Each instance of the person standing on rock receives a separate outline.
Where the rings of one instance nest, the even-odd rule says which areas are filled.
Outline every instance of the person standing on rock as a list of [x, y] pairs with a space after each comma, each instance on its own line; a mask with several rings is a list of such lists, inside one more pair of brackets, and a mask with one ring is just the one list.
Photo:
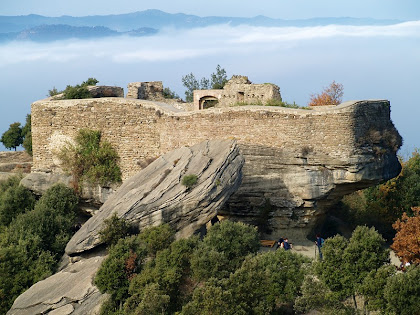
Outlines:
[[316, 237], [316, 239], [315, 243], [318, 248], [319, 256], [320, 260], [324, 259], [323, 258], [322, 254], [322, 250], [321, 249], [324, 243], [324, 239], [319, 235], [321, 234], [317, 234]]

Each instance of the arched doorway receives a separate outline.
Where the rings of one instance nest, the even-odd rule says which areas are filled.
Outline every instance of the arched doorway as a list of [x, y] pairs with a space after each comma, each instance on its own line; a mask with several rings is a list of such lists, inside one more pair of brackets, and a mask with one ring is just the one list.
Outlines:
[[199, 108], [201, 109], [205, 109], [213, 107], [216, 107], [219, 102], [218, 98], [214, 96], [203, 96], [205, 97], [201, 97], [199, 101]]

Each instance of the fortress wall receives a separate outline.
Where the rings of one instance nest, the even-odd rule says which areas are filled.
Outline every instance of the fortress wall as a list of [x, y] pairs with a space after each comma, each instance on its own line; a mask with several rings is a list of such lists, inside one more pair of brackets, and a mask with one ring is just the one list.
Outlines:
[[[192, 145], [207, 139], [236, 139], [245, 158], [242, 185], [218, 214], [256, 225], [259, 217], [270, 215], [264, 220], [275, 233], [287, 231], [288, 235], [299, 237], [307, 235], [325, 211], [343, 195], [393, 177], [399, 173], [400, 167], [395, 153], [400, 145], [398, 133], [390, 120], [389, 101], [368, 101], [350, 102], [331, 107], [321, 107], [311, 110], [258, 106], [242, 106], [226, 108], [216, 108], [187, 112], [173, 112], [171, 106], [143, 100], [115, 98], [52, 101], [48, 99], [32, 103], [33, 172], [62, 172], [56, 154], [61, 147], [75, 136], [80, 128], [101, 130], [104, 139], [110, 142], [121, 158], [120, 164], [124, 180], [135, 174], [154, 158], [175, 148]], [[268, 201], [269, 214], [264, 208]]]
[[124, 178], [137, 172], [141, 168], [138, 164], [143, 158], [154, 157], [160, 155], [159, 144], [159, 135], [156, 126], [157, 112], [154, 106], [150, 106], [147, 101], [143, 101], [143, 106], [140, 101], [123, 99], [100, 98], [102, 99], [47, 101], [39, 101], [32, 104], [33, 159], [34, 163], [33, 171], [59, 171], [59, 161], [56, 157], [56, 152], [68, 141], [73, 139], [80, 128], [88, 128], [102, 131], [102, 137], [113, 145], [121, 158], [120, 163]]
[[257, 145], [293, 151], [299, 156], [306, 151], [315, 151], [335, 158], [346, 159], [354, 148], [354, 135], [351, 126], [354, 122], [351, 111], [320, 113], [315, 111], [305, 110], [281, 109], [273, 108], [269, 110], [263, 107], [255, 106], [247, 106], [225, 109], [210, 109], [180, 116], [175, 119], [171, 117], [166, 117], [158, 123], [162, 151], [167, 151], [175, 147], [190, 145], [210, 138], [234, 138], [241, 144]]
[[[235, 138], [240, 143], [282, 149], [292, 152], [298, 157], [303, 157], [310, 152], [340, 160], [348, 159], [355, 149], [356, 133], [370, 125], [366, 120], [389, 121], [389, 109], [385, 109], [384, 115], [377, 115], [377, 105], [372, 104], [355, 115], [358, 105], [339, 106], [326, 110], [300, 110], [284, 108], [270, 108], [255, 106], [216, 109], [184, 113], [172, 113], [149, 101], [108, 98], [97, 99], [52, 101], [46, 100], [35, 102], [32, 106], [32, 124], [34, 159], [34, 170], [57, 171], [59, 163], [55, 157], [58, 148], [75, 136], [78, 129], [83, 128], [97, 129], [101, 130], [104, 138], [112, 143], [121, 158], [121, 165], [124, 179], [141, 169], [139, 164], [143, 159], [155, 157], [172, 149], [185, 145], [192, 145], [205, 139], [220, 138]], [[365, 115], [370, 108], [372, 114]]]

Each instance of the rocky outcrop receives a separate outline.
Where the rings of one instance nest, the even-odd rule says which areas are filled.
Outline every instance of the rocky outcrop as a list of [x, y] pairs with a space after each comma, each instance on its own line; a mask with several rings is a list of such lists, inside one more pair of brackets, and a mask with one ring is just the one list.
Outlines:
[[[36, 172], [29, 174], [22, 179], [20, 183], [25, 187], [31, 190], [35, 195], [43, 195], [49, 188], [58, 183], [62, 183], [71, 188], [72, 188], [72, 177], [61, 173], [49, 173]], [[110, 195], [114, 193], [118, 186], [117, 184], [113, 184], [108, 187], [97, 185], [90, 185], [85, 183], [80, 187], [81, 207], [87, 207], [89, 213], [90, 212], [98, 210], [101, 205], [108, 199]]]
[[101, 303], [105, 297], [99, 291], [93, 284], [94, 277], [104, 258], [105, 257], [101, 255], [81, 260], [69, 265], [62, 270], [46, 279], [35, 284], [16, 299], [12, 307], [7, 314], [12, 315], [44, 314], [55, 315], [66, 315], [70, 314], [79, 315], [88, 315], [99, 314], [99, 308]]
[[124, 92], [123, 88], [114, 86], [89, 86], [88, 89], [91, 94], [93, 98], [108, 97], [124, 97]]
[[25, 152], [21, 151], [15, 151], [11, 152], [0, 152], [0, 172], [3, 173], [29, 173], [31, 169], [32, 163], [32, 157]]
[[390, 118], [390, 102], [385, 100], [368, 100], [347, 102], [336, 106], [319, 107], [311, 110], [285, 108], [277, 106], [241, 106], [185, 112], [175, 111], [156, 102], [135, 99], [109, 98], [61, 101], [39, 101], [32, 105], [32, 127], [34, 154], [34, 171], [45, 170], [60, 172], [60, 165], [56, 160], [55, 151], [63, 139], [73, 139], [80, 128], [94, 128], [101, 131], [104, 139], [110, 142], [119, 154], [123, 181], [136, 173], [143, 167], [143, 162], [182, 146], [190, 146], [209, 139], [235, 139], [245, 158], [244, 179], [240, 188], [218, 213], [233, 219], [266, 226], [266, 237], [273, 238], [283, 235], [304, 239], [321, 221], [329, 206], [340, 199], [344, 194], [373, 185], [398, 175], [400, 168], [396, 153], [402, 141]]
[[[136, 175], [129, 179], [104, 203], [99, 212], [86, 222], [70, 241], [66, 248], [66, 253], [74, 257], [64, 256], [62, 260], [64, 265], [62, 270], [50, 277], [35, 284], [16, 299], [8, 314], [13, 315], [36, 314], [55, 314], [66, 315], [71, 314], [90, 315], [99, 314], [99, 309], [106, 296], [100, 293], [93, 283], [93, 279], [104, 258], [104, 252], [100, 245], [98, 234], [104, 220], [115, 213], [141, 229], [162, 223], [168, 223], [177, 230], [177, 237], [188, 237], [215, 216], [217, 212], [240, 185], [244, 160], [235, 141], [212, 140], [203, 142], [194, 146], [179, 148], [160, 157]], [[197, 182], [189, 187], [182, 184], [183, 176], [192, 174], [197, 175]], [[70, 259], [70, 264], [65, 264]]]
[[[66, 249], [66, 254], [73, 255], [92, 249], [100, 244], [99, 234], [104, 220], [116, 213], [118, 217], [123, 218], [141, 230], [147, 227], [168, 223], [177, 231], [176, 237], [186, 237], [191, 235], [202, 226], [216, 216], [217, 212], [240, 185], [242, 177], [242, 168], [244, 161], [235, 142], [231, 140], [222, 141], [214, 140], [200, 143], [191, 147], [183, 147], [170, 152], [160, 157], [136, 175], [128, 179], [124, 183], [104, 204], [96, 215], [87, 221], [68, 243]], [[197, 175], [197, 182], [191, 187], [185, 186], [182, 182], [185, 175]]]

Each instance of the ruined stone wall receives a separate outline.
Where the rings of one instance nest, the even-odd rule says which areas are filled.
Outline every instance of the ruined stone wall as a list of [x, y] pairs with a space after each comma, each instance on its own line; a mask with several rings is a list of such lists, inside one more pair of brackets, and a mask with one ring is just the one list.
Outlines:
[[217, 99], [218, 103], [213, 106], [217, 108], [228, 107], [235, 105], [245, 104], [250, 105], [266, 105], [269, 100], [282, 100], [279, 87], [276, 85], [271, 83], [257, 84], [252, 84], [246, 76], [242, 76], [234, 75], [225, 85], [223, 89], [203, 90], [194, 90], [193, 94], [194, 104], [194, 109], [197, 110], [204, 109], [203, 103], [207, 99]]
[[266, 84], [232, 84], [226, 85], [223, 90], [222, 97], [219, 102], [219, 107], [223, 107], [230, 106], [235, 103], [256, 104], [261, 104], [262, 105], [273, 99], [276, 100], [281, 100], [280, 92], [279, 87], [273, 84], [268, 83]]
[[245, 158], [242, 185], [219, 213], [246, 222], [255, 223], [256, 218], [267, 216], [265, 220], [274, 231], [288, 231], [290, 236], [299, 231], [305, 236], [316, 222], [316, 217], [323, 214], [328, 206], [345, 194], [396, 176], [400, 169], [395, 153], [401, 144], [401, 140], [390, 119], [389, 101], [365, 101], [345, 103], [331, 108], [319, 108], [308, 110], [261, 106], [243, 106], [186, 112], [175, 112], [168, 106], [160, 106], [152, 101], [114, 98], [96, 99], [51, 101], [47, 100], [35, 102], [32, 106], [33, 171], [60, 172], [60, 162], [56, 157], [57, 150], [67, 141], [71, 140], [80, 128], [88, 128], [102, 131], [103, 138], [111, 142], [121, 158], [120, 163], [124, 180], [135, 174], [152, 159], [175, 148], [192, 145], [207, 139], [236, 139]]
[[280, 108], [272, 108], [253, 106], [219, 109], [210, 109], [205, 111], [181, 113], [173, 113], [163, 109], [151, 102], [140, 100], [101, 98], [97, 99], [49, 101], [37, 101], [32, 106], [32, 124], [34, 159], [34, 170], [58, 170], [59, 163], [54, 155], [65, 141], [74, 137], [79, 128], [101, 129], [104, 139], [110, 141], [120, 155], [124, 178], [131, 176], [140, 169], [138, 162], [146, 158], [150, 158], [184, 145], [191, 145], [206, 139], [221, 138], [235, 138], [240, 143], [279, 148], [285, 148], [289, 151], [295, 151], [297, 156], [306, 151], [321, 152], [333, 158], [346, 159], [355, 146], [355, 136], [353, 111], [348, 109], [337, 109], [326, 112]]
[[153, 81], [149, 82], [137, 82], [129, 83], [127, 87], [128, 91], [127, 92], [127, 98], [142, 99], [147, 100], [160, 101], [164, 101], [163, 90], [163, 85], [161, 81]]

